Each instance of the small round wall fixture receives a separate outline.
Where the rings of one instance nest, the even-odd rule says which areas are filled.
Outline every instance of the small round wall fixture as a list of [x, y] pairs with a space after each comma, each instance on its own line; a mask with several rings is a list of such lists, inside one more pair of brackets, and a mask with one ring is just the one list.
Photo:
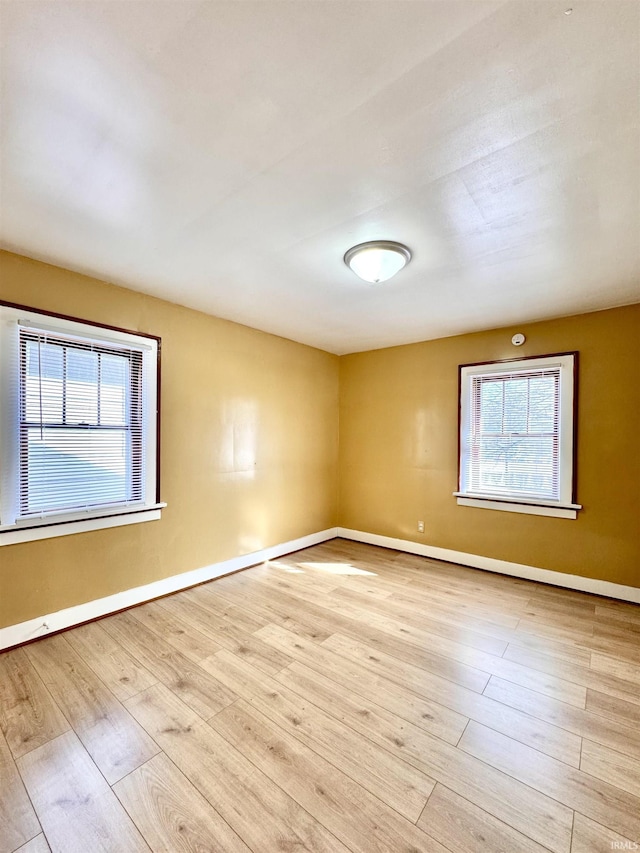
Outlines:
[[521, 333], [517, 333], [512, 337], [511, 341], [514, 346], [521, 346], [526, 340], [525, 336]]
[[352, 271], [362, 279], [370, 283], [378, 283], [388, 280], [406, 266], [411, 259], [412, 255], [408, 247], [398, 242], [382, 240], [376, 240], [359, 244], [349, 249], [344, 256], [344, 262]]

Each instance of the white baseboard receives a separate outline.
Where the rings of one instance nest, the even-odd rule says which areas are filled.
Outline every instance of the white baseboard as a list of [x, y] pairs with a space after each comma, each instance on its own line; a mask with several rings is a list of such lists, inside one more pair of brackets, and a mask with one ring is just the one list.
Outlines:
[[337, 536], [343, 538], [463, 565], [520, 578], [640, 604], [640, 588], [623, 585], [601, 580], [588, 578], [506, 561], [428, 545], [407, 540], [338, 527]]
[[264, 549], [167, 578], [0, 629], [0, 651], [29, 641], [198, 584], [338, 537], [517, 577], [640, 604], [640, 589], [610, 582], [557, 572], [530, 566], [356, 530], [338, 527], [328, 529]]
[[123, 591], [106, 597], [81, 604], [0, 629], [0, 651], [26, 642], [106, 615], [201, 583], [331, 539], [337, 537], [337, 528], [330, 528], [325, 530], [254, 552], [173, 576], [142, 586]]

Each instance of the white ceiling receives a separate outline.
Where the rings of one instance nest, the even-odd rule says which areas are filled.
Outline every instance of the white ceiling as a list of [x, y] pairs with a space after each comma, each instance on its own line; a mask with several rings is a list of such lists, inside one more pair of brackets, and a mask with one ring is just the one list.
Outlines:
[[[2, 0], [2, 198], [0, 238], [4, 247], [341, 354], [640, 301], [640, 4], [632, 0], [506, 0], [361, 0], [155, 1], [123, 0]], [[408, 243], [415, 258], [396, 278], [378, 287], [365, 284], [342, 264], [342, 255], [351, 245], [380, 237]]]

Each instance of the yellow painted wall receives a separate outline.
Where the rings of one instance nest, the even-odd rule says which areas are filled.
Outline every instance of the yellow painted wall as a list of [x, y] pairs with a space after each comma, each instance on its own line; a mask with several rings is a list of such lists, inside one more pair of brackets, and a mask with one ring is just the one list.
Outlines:
[[[346, 356], [340, 360], [340, 471], [339, 526], [543, 568], [640, 587], [640, 381], [640, 305]], [[573, 350], [580, 351], [577, 501], [585, 506], [575, 521], [458, 506], [452, 493], [457, 487], [458, 364]], [[528, 341], [518, 349], [509, 342], [514, 332], [524, 332]], [[417, 533], [417, 520], [425, 520], [425, 535]]]
[[338, 426], [338, 358], [324, 352], [61, 269], [4, 252], [0, 256], [0, 299], [162, 336], [162, 419], [161, 498], [169, 504], [158, 521], [0, 547], [0, 627], [5, 626], [306, 535], [336, 525]]

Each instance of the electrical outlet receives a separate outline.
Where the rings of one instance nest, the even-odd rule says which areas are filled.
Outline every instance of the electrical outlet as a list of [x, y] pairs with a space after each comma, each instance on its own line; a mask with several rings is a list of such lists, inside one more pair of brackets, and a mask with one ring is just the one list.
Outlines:
[[418, 521], [418, 523], [417, 528], [419, 533], [424, 533], [424, 522], [422, 521]]

